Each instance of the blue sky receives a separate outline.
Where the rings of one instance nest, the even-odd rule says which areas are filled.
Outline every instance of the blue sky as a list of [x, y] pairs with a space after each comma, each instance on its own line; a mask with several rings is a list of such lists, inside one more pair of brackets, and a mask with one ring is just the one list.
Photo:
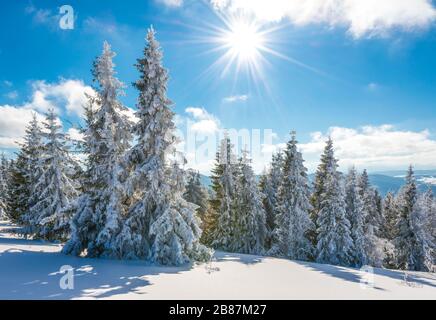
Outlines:
[[[2, 1], [0, 13], [0, 109], [2, 116], [0, 131], [0, 148], [9, 153], [14, 147], [12, 141], [22, 130], [20, 110], [34, 110], [42, 114], [45, 106], [38, 105], [38, 93], [56, 105], [67, 130], [73, 124], [81, 123], [77, 105], [82, 99], [72, 97], [68, 90], [78, 93], [80, 88], [92, 85], [90, 70], [92, 61], [101, 51], [103, 41], [107, 40], [117, 54], [115, 60], [118, 77], [127, 85], [126, 96], [121, 99], [128, 106], [134, 108], [137, 94], [130, 84], [139, 76], [133, 65], [142, 52], [147, 28], [153, 24], [164, 52], [164, 65], [170, 70], [169, 96], [175, 103], [174, 110], [180, 119], [214, 122], [217, 128], [273, 129], [276, 137], [270, 147], [281, 146], [291, 129], [296, 130], [310, 169], [314, 168], [325, 137], [330, 134], [338, 140], [338, 155], [344, 167], [353, 164], [373, 170], [404, 168], [408, 162], [420, 168], [436, 168], [436, 36], [434, 3], [424, 0], [404, 1], [396, 9], [397, 1], [385, 0], [394, 9], [378, 4], [383, 1], [368, 1], [368, 6], [357, 5], [342, 15], [322, 13], [315, 5], [308, 7], [303, 17], [298, 5], [277, 0], [271, 1], [267, 14], [253, 1], [213, 0], [215, 7], [207, 0], [101, 1], [24, 1]], [[274, 29], [263, 36], [265, 45], [281, 57], [262, 51], [265, 62], [259, 75], [251, 77], [244, 66], [239, 72], [233, 63], [224, 75], [225, 62], [210, 68], [227, 50], [215, 50], [219, 45], [211, 37], [220, 37], [219, 29], [230, 29], [225, 21], [238, 19], [234, 12], [242, 13], [245, 20], [254, 21], [259, 32]], [[59, 6], [69, 4], [74, 8], [75, 26], [73, 30], [59, 29]], [[204, 110], [201, 116], [185, 111], [189, 107]], [[207, 164], [198, 166], [206, 173]], [[265, 165], [259, 158], [259, 170]], [[335, 9], [344, 1], [338, 0]]]

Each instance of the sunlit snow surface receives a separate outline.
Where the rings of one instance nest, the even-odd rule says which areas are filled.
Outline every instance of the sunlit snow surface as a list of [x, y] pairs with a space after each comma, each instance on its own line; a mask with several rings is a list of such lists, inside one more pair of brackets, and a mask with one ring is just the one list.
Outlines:
[[[364, 276], [371, 282], [371, 276], [355, 269], [265, 257], [218, 252], [212, 262], [193, 266], [171, 267], [154, 266], [140, 261], [120, 261], [71, 257], [60, 254], [61, 245], [22, 239], [7, 231], [12, 226], [3, 220], [0, 224], [0, 299], [436, 299], [436, 275], [428, 273], [410, 272], [404, 281], [404, 272], [378, 269], [374, 269], [373, 287], [362, 285], [361, 281]], [[70, 265], [75, 269], [74, 290], [62, 290], [59, 285], [62, 275], [58, 270], [64, 265]]]

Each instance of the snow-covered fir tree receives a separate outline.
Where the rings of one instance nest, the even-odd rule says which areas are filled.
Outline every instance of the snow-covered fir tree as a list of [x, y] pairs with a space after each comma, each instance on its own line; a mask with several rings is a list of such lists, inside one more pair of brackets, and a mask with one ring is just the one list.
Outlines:
[[151, 260], [164, 265], [178, 265], [195, 261], [206, 261], [210, 258], [212, 251], [201, 244], [199, 240], [201, 236], [200, 220], [196, 213], [196, 205], [187, 201], [182, 197], [185, 190], [185, 179], [183, 171], [175, 160], [170, 169], [169, 183], [171, 192], [166, 193], [167, 198], [161, 209], [162, 213], [157, 218], [150, 226], [150, 236], [154, 237], [151, 247]]
[[4, 219], [7, 218], [8, 212], [8, 184], [9, 176], [8, 178], [9, 173], [8, 171], [9, 169], [8, 162], [5, 157], [3, 153], [0, 158], [0, 219]]
[[392, 242], [396, 235], [397, 234], [396, 225], [398, 217], [398, 210], [396, 200], [394, 195], [392, 192], [388, 192], [385, 197], [383, 201], [383, 209], [382, 209], [384, 225], [383, 226], [383, 238], [387, 240], [388, 244], [384, 249], [385, 253], [385, 256], [383, 264], [388, 268], [395, 268], [395, 259], [393, 247]]
[[208, 193], [206, 189], [201, 182], [201, 177], [199, 172], [191, 169], [187, 171], [187, 178], [186, 189], [184, 195], [185, 200], [198, 206], [196, 210], [198, 216], [203, 222], [209, 208], [208, 197]]
[[278, 190], [282, 180], [282, 176], [283, 158], [282, 152], [279, 151], [275, 154], [273, 154], [270, 168], [261, 175], [260, 180], [260, 188], [263, 195], [263, 204], [265, 209], [266, 215], [267, 236], [265, 245], [268, 250], [273, 246], [274, 231], [276, 227], [277, 204], [278, 200]]
[[399, 192], [397, 199], [399, 213], [396, 225], [396, 236], [394, 240], [396, 261], [397, 268], [405, 270], [419, 270], [419, 262], [416, 256], [416, 252], [415, 251], [418, 246], [417, 239], [412, 223], [412, 216], [413, 212], [416, 208], [418, 197], [417, 187], [412, 166], [410, 166], [406, 176], [406, 182]]
[[185, 200], [198, 206], [196, 210], [197, 214], [201, 221], [201, 227], [202, 231], [201, 242], [205, 244], [210, 243], [210, 231], [212, 230], [214, 221], [214, 216], [213, 211], [210, 205], [210, 199], [209, 191], [206, 187], [202, 185], [200, 173], [191, 169], [187, 170], [187, 175], [188, 173], [186, 188], [184, 195]]
[[132, 138], [130, 130], [131, 123], [126, 114], [127, 109], [118, 99], [124, 85], [116, 77], [113, 60], [115, 54], [108, 43], [104, 42], [102, 54], [95, 60], [92, 73], [97, 84], [95, 88], [96, 97], [88, 96], [89, 101], [86, 110], [86, 118], [87, 126], [84, 131], [85, 143], [85, 151], [88, 155], [86, 175], [84, 179], [85, 187], [76, 204], [76, 211], [72, 224], [72, 237], [64, 248], [64, 253], [79, 255], [86, 249], [87, 255], [92, 257], [101, 256], [111, 257], [116, 256], [113, 242], [121, 227], [122, 217], [126, 211], [124, 203], [125, 195], [123, 181], [124, 176], [123, 158]]
[[234, 208], [236, 193], [236, 183], [237, 167], [234, 154], [232, 148], [233, 147], [227, 133], [220, 143], [220, 151], [218, 152], [215, 166], [212, 170], [212, 176], [211, 176], [213, 195], [210, 201], [214, 217], [210, 234], [210, 243], [212, 247], [222, 250], [231, 250], [234, 234], [232, 227], [235, 219], [235, 208]]
[[317, 231], [319, 226], [317, 225], [318, 215], [321, 209], [321, 204], [323, 200], [323, 194], [325, 194], [326, 188], [326, 183], [327, 175], [326, 177], [327, 169], [327, 165], [331, 159], [328, 158], [331, 153], [333, 153], [333, 142], [330, 137], [327, 141], [323, 154], [321, 156], [320, 163], [317, 168], [313, 184], [312, 192], [310, 200], [312, 207], [310, 214], [311, 219], [315, 225], [315, 230], [309, 232], [309, 237], [315, 246], [317, 242]]
[[262, 202], [262, 198], [248, 155], [248, 151], [243, 150], [242, 155], [239, 161], [238, 174], [236, 181], [236, 192], [237, 196], [235, 199], [234, 210], [234, 220], [232, 224], [233, 237], [231, 247], [233, 252], [253, 254], [261, 254], [265, 252], [265, 241], [267, 233], [265, 211]]
[[372, 231], [377, 237], [380, 233], [382, 228], [381, 227], [383, 224], [381, 214], [381, 206], [378, 191], [371, 185], [367, 171], [364, 169], [362, 173], [359, 177], [358, 182], [359, 192], [362, 198], [364, 205], [364, 209], [366, 212], [366, 223], [372, 226]]
[[384, 249], [385, 245], [384, 240], [379, 237], [382, 231], [382, 226], [383, 224], [378, 202], [378, 195], [375, 189], [371, 186], [368, 175], [366, 170], [364, 170], [358, 180], [358, 188], [360, 196], [363, 202], [363, 209], [365, 218], [364, 223], [364, 233], [366, 238], [365, 245], [366, 256], [367, 260], [366, 263], [370, 265], [379, 267], [383, 264], [384, 254]]
[[11, 164], [9, 196], [9, 215], [12, 221], [22, 225], [28, 225], [27, 221], [29, 208], [35, 204], [35, 196], [37, 195], [34, 189], [38, 179], [41, 174], [41, 169], [38, 165], [43, 151], [42, 134], [40, 126], [34, 113], [32, 119], [26, 128], [24, 139], [16, 158]]
[[353, 265], [357, 267], [367, 264], [368, 261], [366, 249], [367, 243], [367, 238], [365, 232], [365, 215], [364, 204], [358, 189], [358, 179], [356, 171], [353, 166], [349, 171], [346, 177], [346, 183], [345, 187], [346, 197], [345, 201], [347, 218], [349, 219], [351, 227], [351, 236], [353, 240]]
[[131, 204], [121, 231], [117, 237], [116, 246], [119, 257], [130, 259], [142, 259], [151, 258], [151, 261], [168, 264], [179, 264], [188, 260], [205, 259], [207, 255], [199, 244], [201, 233], [197, 231], [198, 225], [198, 220], [193, 218], [195, 214], [195, 208], [183, 199], [183, 191], [180, 186], [181, 182], [174, 183], [172, 179], [178, 176], [178, 170], [173, 166], [169, 166], [168, 156], [174, 154], [177, 139], [174, 133], [175, 127], [173, 120], [174, 115], [170, 107], [172, 103], [166, 96], [168, 76], [168, 72], [162, 65], [162, 52], [159, 44], [155, 38], [155, 31], [150, 27], [147, 36], [147, 44], [144, 50], [144, 56], [138, 60], [136, 66], [140, 73], [140, 79], [133, 84], [139, 92], [136, 115], [138, 122], [133, 126], [133, 131], [136, 136], [136, 143], [129, 151], [126, 157], [126, 167], [129, 173], [126, 183], [126, 192]]
[[61, 127], [53, 110], [50, 110], [46, 117], [46, 122], [44, 123], [45, 131], [43, 132], [44, 142], [43, 152], [38, 162], [35, 167], [35, 171], [40, 171], [41, 173], [32, 191], [35, 195], [35, 202], [29, 209], [27, 216], [26, 222], [29, 226], [30, 233], [35, 237], [50, 240], [67, 240], [70, 230], [69, 225], [71, 217], [71, 213], [68, 209], [71, 201], [76, 197], [76, 186], [71, 177], [73, 175], [75, 166], [74, 162], [70, 156], [65, 134], [61, 131]]
[[316, 228], [309, 215], [311, 210], [309, 184], [307, 174], [307, 170], [304, 165], [302, 155], [297, 149], [297, 140], [293, 132], [291, 139], [287, 144], [284, 155], [282, 174], [282, 181], [278, 190], [277, 203], [276, 227], [274, 231], [276, 240], [271, 251], [274, 254], [292, 259], [301, 260], [309, 260], [314, 254], [314, 247], [309, 237], [309, 232]]
[[431, 271], [436, 272], [436, 259], [435, 261], [436, 253], [436, 246], [431, 233], [432, 233], [431, 219], [434, 214], [433, 199], [433, 195], [431, 189], [420, 195], [413, 209], [411, 217], [411, 223], [413, 232], [416, 238], [416, 246], [413, 250], [414, 262], [414, 269], [422, 271]]
[[317, 201], [319, 209], [316, 213], [317, 221], [317, 256], [316, 260], [321, 263], [327, 263], [347, 266], [351, 264], [353, 259], [352, 255], [353, 245], [350, 229], [350, 223], [346, 216], [345, 205], [345, 191], [341, 182], [341, 177], [337, 169], [337, 161], [334, 156], [333, 143], [329, 137], [322, 158], [322, 163], [318, 168], [317, 175], [323, 179], [318, 178], [318, 182], [322, 180], [324, 185]]

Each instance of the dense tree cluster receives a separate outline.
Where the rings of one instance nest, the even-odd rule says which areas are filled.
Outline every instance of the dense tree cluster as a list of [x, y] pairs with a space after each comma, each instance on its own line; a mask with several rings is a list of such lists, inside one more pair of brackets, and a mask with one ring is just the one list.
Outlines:
[[435, 226], [436, 202], [430, 189], [425, 194], [418, 191], [412, 167], [408, 170], [404, 185], [397, 194], [389, 193], [383, 198], [371, 184], [366, 170], [359, 174], [354, 167], [346, 174], [339, 172], [332, 139], [328, 139], [312, 184], [309, 177], [294, 131], [285, 149], [273, 155], [269, 168], [257, 179], [247, 152], [243, 150], [238, 158], [229, 137], [225, 135], [221, 142], [212, 171], [210, 190], [205, 187], [198, 172], [183, 169], [185, 159], [174, 148], [177, 142], [172, 103], [166, 96], [168, 72], [162, 65], [162, 52], [152, 27], [148, 32], [143, 56], [137, 60], [139, 79], [133, 84], [139, 93], [134, 122], [127, 115], [127, 108], [119, 101], [124, 85], [117, 79], [113, 61], [115, 54], [105, 42], [102, 54], [94, 61], [93, 70], [96, 96], [89, 96], [85, 111], [85, 123], [80, 151], [87, 159], [81, 165], [71, 157], [71, 143], [54, 111], [48, 112], [42, 127], [35, 116], [27, 127], [25, 137], [14, 160], [0, 160], [0, 216], [22, 226], [21, 232], [30, 237], [66, 242], [62, 251], [67, 254], [122, 259], [145, 259], [159, 264], [177, 265], [193, 261], [205, 261], [211, 258], [212, 249], [251, 254], [264, 254], [293, 259], [356, 267], [365, 265], [410, 270], [434, 271], [436, 248]]

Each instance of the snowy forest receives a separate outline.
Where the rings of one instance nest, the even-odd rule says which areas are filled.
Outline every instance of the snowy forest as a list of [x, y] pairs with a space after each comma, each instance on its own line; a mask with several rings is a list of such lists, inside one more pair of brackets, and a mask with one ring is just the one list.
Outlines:
[[[258, 179], [253, 170], [248, 150], [235, 150], [227, 135], [221, 142], [212, 172], [210, 189], [202, 185], [199, 172], [185, 168], [185, 158], [176, 149], [177, 141], [172, 103], [167, 96], [168, 72], [162, 64], [163, 54], [153, 29], [149, 28], [143, 55], [135, 64], [140, 78], [133, 84], [138, 92], [135, 123], [126, 114], [126, 107], [119, 101], [124, 85], [116, 76], [113, 51], [106, 41], [100, 56], [94, 61], [92, 69], [96, 96], [89, 96], [85, 111], [84, 141], [72, 141], [64, 131], [54, 110], [49, 112], [41, 124], [36, 117], [28, 124], [24, 140], [14, 159], [1, 158], [0, 175], [0, 216], [19, 226], [17, 232], [29, 238], [63, 243], [63, 253], [68, 255], [117, 259], [140, 259], [163, 265], [179, 265], [191, 262], [211, 260], [214, 250], [270, 256], [359, 268], [365, 265], [394, 269], [435, 272], [436, 259], [436, 201], [430, 189], [424, 193], [418, 190], [412, 166], [408, 168], [404, 186], [397, 192], [383, 196], [370, 184], [366, 170], [359, 172], [353, 167], [346, 173], [340, 173], [334, 151], [334, 141], [328, 138], [317, 169], [314, 182], [310, 182], [295, 132], [291, 133], [285, 149], [274, 154], [270, 164]], [[80, 162], [73, 154], [77, 152], [86, 156]]]

